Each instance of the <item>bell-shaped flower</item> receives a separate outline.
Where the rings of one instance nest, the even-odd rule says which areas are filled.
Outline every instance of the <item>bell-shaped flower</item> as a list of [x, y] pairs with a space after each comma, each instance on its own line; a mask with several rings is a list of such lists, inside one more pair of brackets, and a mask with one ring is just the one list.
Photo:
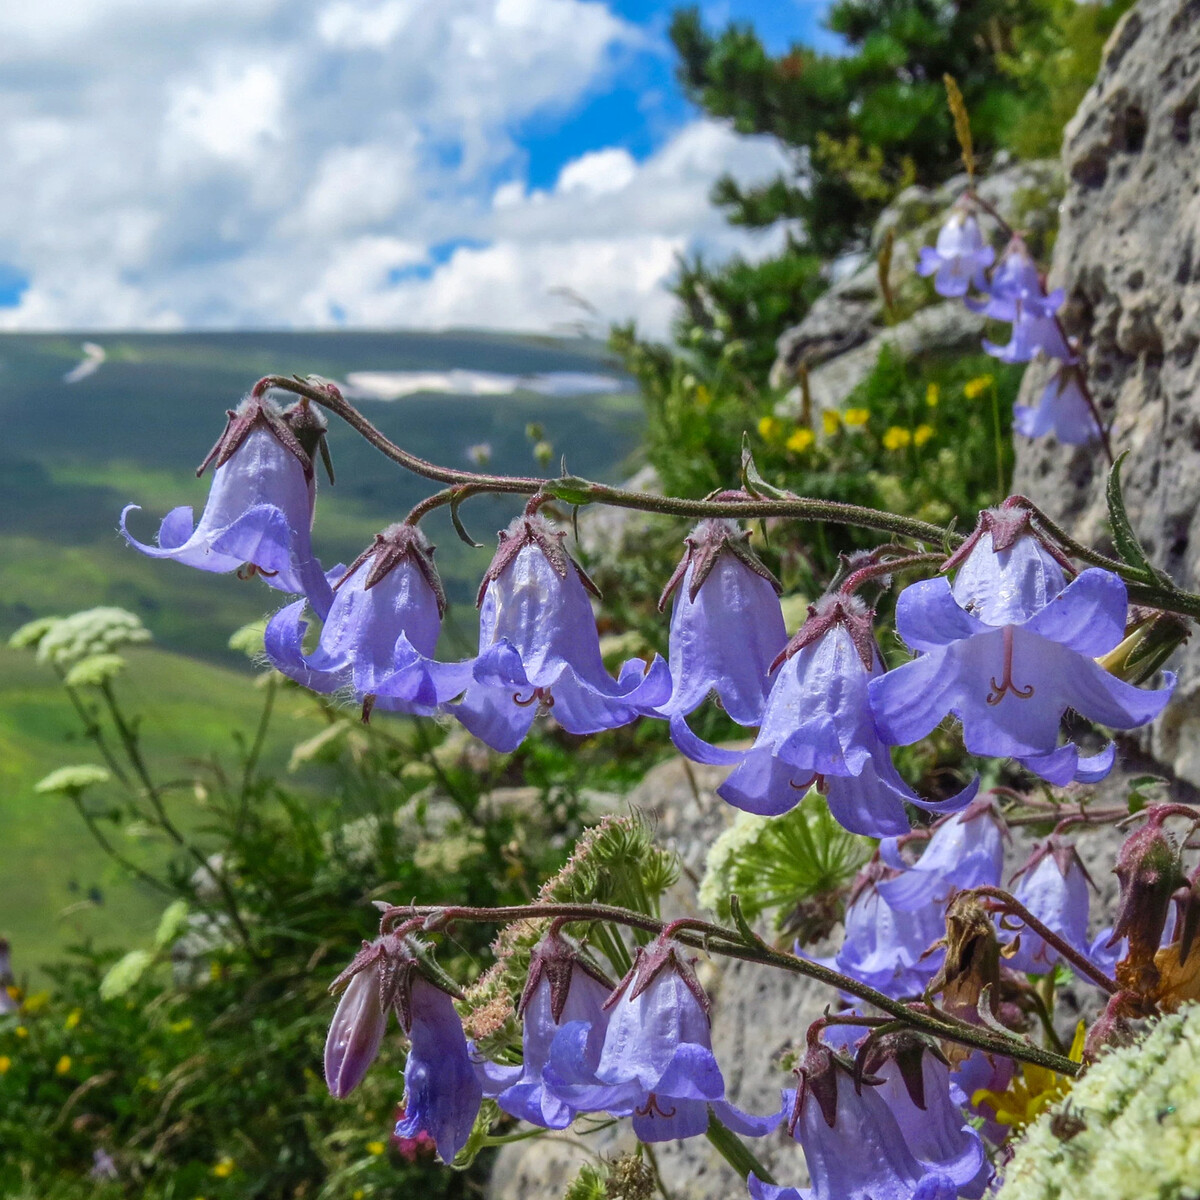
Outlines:
[[749, 727], [759, 724], [770, 688], [770, 666], [788, 641], [778, 596], [779, 584], [749, 547], [747, 534], [732, 520], [703, 520], [686, 539], [687, 550], [658, 602], [661, 611], [674, 593], [668, 658], [672, 681], [672, 696], [657, 712], [669, 720], [673, 742], [684, 755], [704, 761], [712, 750], [693, 735], [684, 719], [713, 694], [733, 721]]
[[[252, 395], [231, 416], [223, 434], [199, 470], [214, 462], [213, 484], [198, 525], [189, 506], [175, 508], [162, 520], [155, 547], [139, 542], [126, 529], [128, 514], [139, 507], [129, 504], [121, 514], [120, 529], [129, 544], [147, 556], [171, 559], [207, 571], [261, 576], [268, 585], [281, 591], [305, 594], [318, 615], [325, 616], [331, 602], [330, 586], [310, 544], [316, 489], [313, 461], [293, 430], [301, 405], [284, 412], [264, 396]], [[316, 416], [304, 406], [304, 423], [310, 426]]]
[[996, 1110], [989, 1101], [988, 1094], [998, 1094], [1007, 1090], [1016, 1075], [1016, 1062], [1005, 1055], [994, 1055], [979, 1049], [974, 1049], [951, 1070], [951, 1084], [957, 1091], [967, 1112], [982, 1119], [981, 1132], [992, 1144], [999, 1146], [1009, 1138], [1012, 1128], [996, 1120]]
[[[1035, 849], [1032, 855], [1016, 874], [1018, 882], [1013, 894], [1033, 915], [1074, 949], [1089, 957], [1091, 948], [1088, 936], [1089, 899], [1088, 886], [1094, 886], [1073, 844], [1052, 835]], [[1047, 973], [1061, 959], [1059, 952], [1031, 929], [1022, 928], [1017, 931], [1015, 943], [1005, 954], [1007, 965], [1015, 970], [1039, 974]], [[1019, 918], [1003, 922], [1002, 929], [1016, 928]]]
[[875, 1081], [876, 1094], [883, 1099], [899, 1126], [906, 1145], [916, 1159], [948, 1177], [956, 1185], [956, 1195], [975, 1200], [982, 1196], [993, 1174], [979, 1134], [967, 1123], [961, 1090], [951, 1082], [949, 1062], [931, 1042], [912, 1031], [901, 1031], [869, 1040], [857, 1058], [860, 1070]]
[[1058, 288], [1047, 296], [1044, 290], [1040, 273], [1024, 241], [1018, 236], [1014, 236], [1002, 254], [987, 288], [987, 295], [981, 298], [966, 298], [966, 304], [972, 310], [994, 320], [1016, 323], [1022, 312], [1039, 317], [1050, 317], [1061, 307], [1065, 297], [1063, 290]]
[[[784, 1091], [784, 1109], [788, 1114], [788, 1130], [803, 1149], [812, 1187], [796, 1194], [803, 1200], [954, 1200], [958, 1190], [952, 1176], [941, 1168], [920, 1162], [906, 1144], [904, 1133], [878, 1088], [868, 1080], [856, 1080], [853, 1070], [810, 1035], [809, 1049], [797, 1074], [798, 1088]], [[789, 1200], [795, 1190], [765, 1184], [751, 1176], [750, 1195], [756, 1200]]]
[[529, 976], [517, 1011], [523, 1022], [522, 1064], [509, 1066], [484, 1061], [476, 1063], [485, 1094], [496, 1099], [501, 1110], [543, 1128], [560, 1129], [567, 1127], [581, 1109], [554, 1094], [544, 1078], [554, 1040], [564, 1026], [573, 1026], [568, 1035], [581, 1040], [583, 1067], [592, 1072], [597, 1067], [609, 1017], [604, 1007], [612, 988], [577, 952], [553, 932], [533, 952]]
[[406, 1116], [394, 1127], [397, 1138], [416, 1138], [423, 1131], [433, 1138], [442, 1161], [450, 1164], [469, 1139], [484, 1094], [470, 1057], [463, 1027], [450, 995], [416, 973], [412, 980], [408, 1024], [410, 1046], [404, 1072]]
[[1060, 324], [1056, 316], [1043, 314], [1024, 305], [1019, 305], [1010, 341], [1002, 346], [985, 338], [981, 343], [985, 352], [1002, 362], [1011, 363], [1025, 363], [1042, 356], [1070, 364], [1077, 361], [1066, 341]]
[[701, 760], [716, 764], [738, 764], [717, 791], [727, 802], [758, 815], [777, 815], [791, 809], [813, 785], [825, 795], [833, 817], [850, 832], [879, 837], [908, 832], [907, 803], [943, 814], [966, 806], [976, 793], [977, 780], [949, 801], [923, 801], [902, 780], [878, 736], [868, 703], [868, 682], [884, 671], [871, 628], [872, 613], [853, 597], [838, 594], [823, 598], [810, 612], [809, 619], [783, 652], [755, 744], [746, 754], [717, 750]]
[[1080, 372], [1078, 366], [1065, 366], [1054, 374], [1044, 388], [1038, 406], [1032, 407], [1017, 404], [1014, 408], [1014, 430], [1029, 438], [1038, 438], [1053, 433], [1059, 442], [1066, 445], [1087, 444], [1102, 437], [1100, 427], [1084, 392]]
[[615, 681], [604, 667], [588, 591], [596, 588], [562, 546], [563, 533], [554, 531], [539, 515], [524, 515], [500, 535], [500, 547], [481, 585], [479, 652], [464, 699], [447, 709], [474, 735], [501, 753], [514, 750], [524, 738], [539, 710], [550, 712], [568, 733], [588, 734], [626, 724], [666, 702], [670, 694], [670, 674], [666, 663], [657, 656], [649, 666], [640, 658], [626, 661]]
[[757, 1118], [726, 1102], [724, 1078], [712, 1052], [707, 998], [681, 945], [665, 937], [638, 951], [636, 963], [609, 1001], [611, 1012], [598, 1062], [593, 1071], [587, 1062], [587, 1030], [581, 1023], [565, 1026], [553, 1043], [547, 1079], [554, 1091], [582, 1110], [604, 1109], [615, 1116], [632, 1116], [634, 1133], [643, 1143], [691, 1138], [707, 1131], [710, 1114], [736, 1133], [761, 1137], [777, 1126], [783, 1113]]
[[934, 290], [945, 297], [962, 297], [972, 285], [977, 291], [987, 291], [985, 272], [995, 259], [995, 252], [984, 240], [978, 221], [969, 207], [961, 204], [955, 206], [937, 235], [936, 248], [922, 246], [917, 267], [918, 273], [923, 276], [934, 275]]
[[921, 995], [942, 964], [945, 951], [934, 948], [944, 934], [944, 902], [936, 897], [907, 908], [892, 907], [886, 899], [883, 889], [888, 881], [902, 878], [902, 874], [876, 858], [859, 873], [851, 890], [844, 920], [844, 939], [836, 955], [825, 964], [896, 999]]
[[899, 873], [880, 880], [876, 886], [890, 907], [903, 911], [912, 911], [934, 902], [944, 906], [955, 891], [1001, 883], [1006, 828], [990, 798], [982, 797], [974, 801], [963, 810], [936, 823], [926, 846], [915, 864], [909, 865], [900, 854], [899, 839], [884, 839], [879, 846], [880, 859]]
[[888, 744], [909, 744], [926, 736], [950, 712], [961, 720], [965, 747], [973, 754], [1014, 758], [1052, 783], [1094, 782], [1112, 769], [1113, 747], [1084, 758], [1072, 742], [1058, 746], [1059, 726], [1068, 707], [1088, 719], [1116, 729], [1131, 729], [1155, 718], [1170, 698], [1174, 677], [1159, 691], [1145, 691], [1120, 681], [1094, 660], [1114, 648], [1124, 636], [1128, 601], [1124, 583], [1116, 575], [1098, 568], [1087, 569], [1065, 587], [1061, 566], [1031, 532], [1028, 511], [1010, 508], [982, 513], [977, 530], [946, 564], [960, 567], [953, 588], [944, 577], [912, 583], [898, 598], [896, 621], [899, 634], [919, 657], [871, 681], [870, 696], [877, 728]]
[[277, 613], [268, 624], [264, 640], [267, 656], [277, 669], [312, 690], [323, 693], [350, 690], [367, 713], [374, 708], [428, 716], [465, 689], [471, 678], [472, 662], [445, 664], [433, 660], [446, 602], [429, 543], [416, 527], [398, 524], [377, 535], [372, 545], [353, 563], [335, 587], [333, 600], [313, 653], [303, 654], [303, 641], [307, 624], [303, 614], [305, 602], [300, 600]]

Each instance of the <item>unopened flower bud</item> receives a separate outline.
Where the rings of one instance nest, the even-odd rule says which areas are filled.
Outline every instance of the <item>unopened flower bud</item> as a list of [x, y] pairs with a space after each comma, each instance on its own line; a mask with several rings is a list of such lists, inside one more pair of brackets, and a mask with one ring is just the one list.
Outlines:
[[1178, 647], [1188, 640], [1191, 628], [1185, 619], [1175, 614], [1155, 612], [1131, 624], [1125, 638], [1110, 652], [1096, 660], [1101, 667], [1118, 678], [1138, 686], [1150, 679], [1166, 662]]
[[1128, 938], [1128, 954], [1117, 966], [1116, 975], [1121, 987], [1142, 996], [1148, 996], [1156, 990], [1160, 978], [1155, 959], [1168, 915], [1173, 893], [1186, 883], [1178, 844], [1162, 827], [1163, 820], [1177, 811], [1174, 805], [1163, 805], [1150, 808], [1146, 824], [1127, 838], [1119, 853], [1115, 869], [1120, 885], [1120, 905], [1109, 946], [1116, 945], [1123, 937]]

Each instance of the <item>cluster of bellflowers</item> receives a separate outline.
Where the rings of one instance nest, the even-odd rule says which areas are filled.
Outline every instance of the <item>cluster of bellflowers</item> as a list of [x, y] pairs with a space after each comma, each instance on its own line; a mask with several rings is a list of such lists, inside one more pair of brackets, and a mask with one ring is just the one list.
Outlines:
[[1039, 357], [1057, 364], [1036, 408], [1018, 404], [1014, 411], [1014, 430], [1035, 439], [1053, 433], [1060, 443], [1079, 446], [1102, 438], [1094, 406], [1090, 401], [1082, 359], [1066, 338], [1058, 314], [1065, 299], [1061, 288], [1047, 293], [1042, 276], [1023, 239], [1014, 233], [998, 258], [985, 238], [977, 217], [982, 208], [970, 190], [958, 200], [938, 234], [935, 247], [923, 247], [917, 264], [920, 275], [932, 277], [936, 293], [948, 298], [960, 298], [974, 312], [1011, 325], [1010, 339], [1002, 345], [985, 338], [982, 344], [987, 353], [1006, 363], [1027, 363]]
[[[430, 544], [413, 518], [382, 531], [352, 564], [325, 570], [311, 547], [318, 457], [327, 458], [324, 420], [305, 399], [284, 409], [258, 388], [235, 412], [201, 469], [215, 467], [208, 503], [198, 522], [186, 507], [168, 513], [152, 546], [120, 528], [135, 549], [199, 569], [258, 577], [295, 599], [270, 618], [263, 644], [276, 669], [314, 691], [351, 699], [363, 710], [453, 719], [497, 752], [514, 751], [540, 714], [581, 736], [648, 718], [665, 721], [677, 750], [696, 762], [730, 768], [717, 792], [728, 804], [757, 815], [782, 815], [815, 789], [845, 829], [881, 840], [848, 899], [843, 944], [831, 963], [843, 976], [903, 1002], [941, 992], [960, 955], [947, 931], [969, 920], [956, 908], [963, 893], [1000, 884], [1004, 825], [976, 778], [951, 797], [927, 799], [909, 787], [892, 762], [892, 747], [918, 742], [951, 718], [971, 755], [1011, 760], [1054, 786], [1101, 780], [1114, 764], [1113, 744], [1085, 750], [1063, 731], [1066, 711], [1108, 729], [1129, 730], [1154, 719], [1172, 694], [1173, 676], [1156, 690], [1133, 685], [1109, 671], [1132, 623], [1126, 585], [1116, 573], [1094, 567], [1080, 571], [1040, 531], [1020, 499], [988, 511], [935, 577], [910, 584], [898, 596], [895, 628], [913, 657], [887, 670], [860, 586], [890, 564], [861, 565], [818, 601], [789, 639], [777, 583], [737, 520], [704, 519], [691, 531], [659, 605], [671, 609], [667, 660], [632, 658], [611, 675], [601, 656], [593, 584], [535, 498], [504, 532], [480, 586], [478, 654], [453, 663], [435, 657], [446, 603]], [[535, 951], [521, 1003], [521, 1059], [493, 1062], [468, 1040], [455, 1003], [457, 987], [434, 965], [419, 922], [386, 923], [334, 984], [342, 992], [326, 1046], [325, 1074], [333, 1096], [349, 1095], [375, 1059], [393, 1013], [409, 1041], [399, 1138], [429, 1138], [447, 1163], [467, 1144], [485, 1096], [515, 1118], [559, 1130], [585, 1112], [629, 1119], [643, 1143], [698, 1137], [715, 1124], [752, 1139], [784, 1126], [804, 1149], [813, 1183], [805, 1193], [751, 1176], [754, 1199], [948, 1200], [982, 1196], [991, 1175], [972, 1097], [1006, 1087], [1013, 1061], [978, 1050], [951, 1060], [923, 1035], [817, 1022], [791, 1088], [757, 1114], [734, 1107], [713, 1051], [709, 1003], [685, 947], [667, 926], [622, 977], [554, 925]], [[1014, 929], [990, 912], [982, 919], [1008, 970], [1045, 974], [1062, 962], [1104, 980], [1118, 958], [1154, 963], [1139, 917], [1088, 940], [1088, 879], [1074, 847], [1055, 832], [1017, 874], [1015, 899], [1046, 933]], [[754, 736], [743, 750], [707, 744], [688, 725], [697, 709], [714, 702]], [[935, 817], [927, 840], [909, 830], [912, 808]]]

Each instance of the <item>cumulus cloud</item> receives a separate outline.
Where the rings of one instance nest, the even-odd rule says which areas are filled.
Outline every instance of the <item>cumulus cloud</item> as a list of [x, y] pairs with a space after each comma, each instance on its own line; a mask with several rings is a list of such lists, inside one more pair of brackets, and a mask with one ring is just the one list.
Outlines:
[[576, 317], [569, 296], [581, 296], [603, 320], [635, 317], [654, 332], [665, 329], [672, 306], [663, 285], [683, 250], [764, 252], [770, 246], [726, 227], [706, 199], [713, 180], [726, 169], [745, 179], [773, 174], [784, 164], [775, 146], [697, 118], [641, 162], [620, 145], [593, 150], [565, 163], [552, 187], [530, 188], [517, 130], [530, 117], [551, 120], [610, 85], [624, 56], [645, 50], [646, 34], [594, 0], [230, 0], [40, 0], [38, 5], [0, 5], [0, 151], [9, 184], [0, 195], [0, 267], [29, 281], [14, 303], [0, 299], [0, 328], [390, 325], [546, 329]]

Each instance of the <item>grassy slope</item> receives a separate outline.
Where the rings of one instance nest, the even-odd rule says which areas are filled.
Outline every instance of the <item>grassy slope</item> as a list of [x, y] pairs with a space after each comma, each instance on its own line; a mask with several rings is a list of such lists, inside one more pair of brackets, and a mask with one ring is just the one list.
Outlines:
[[[224, 411], [261, 373], [294, 371], [342, 378], [349, 370], [470, 368], [499, 371], [608, 370], [593, 348], [579, 343], [463, 334], [101, 336], [110, 358], [95, 376], [71, 387], [60, 376], [79, 358], [80, 337], [0, 336], [0, 574], [0, 646], [10, 630], [33, 617], [110, 604], [134, 610], [154, 633], [158, 649], [136, 652], [120, 687], [134, 709], [146, 711], [146, 743], [160, 767], [230, 748], [230, 730], [252, 724], [259, 704], [243, 663], [225, 648], [230, 632], [282, 603], [282, 597], [262, 585], [148, 560], [127, 548], [116, 532], [118, 513], [130, 501], [144, 506], [130, 521], [135, 535], [151, 541], [161, 515], [179, 503], [202, 507], [208, 484], [192, 473], [220, 429]], [[13, 938], [20, 966], [48, 959], [66, 942], [83, 935], [128, 945], [152, 928], [158, 904], [110, 871], [65, 801], [32, 797], [32, 784], [55, 767], [98, 758], [78, 737], [71, 711], [52, 676], [27, 655], [0, 650], [0, 933]], [[564, 401], [521, 395], [474, 398], [431, 396], [363, 405], [370, 418], [401, 444], [434, 461], [463, 464], [466, 445], [491, 441], [497, 471], [533, 473], [525, 425], [537, 420], [574, 471], [612, 479], [637, 440], [641, 420], [636, 399], [626, 396]], [[314, 541], [325, 563], [350, 560], [380, 526], [397, 519], [432, 487], [402, 473], [343, 428], [332, 435], [338, 486], [322, 486]], [[453, 606], [447, 635], [453, 650], [471, 645], [474, 590], [491, 552], [463, 546], [440, 513], [429, 524]], [[466, 505], [462, 516], [477, 540], [494, 546], [494, 533], [514, 507], [480, 498]], [[315, 728], [282, 715], [267, 760], [285, 762], [287, 747]], [[101, 909], [87, 904], [83, 895], [95, 884], [105, 895]]]

